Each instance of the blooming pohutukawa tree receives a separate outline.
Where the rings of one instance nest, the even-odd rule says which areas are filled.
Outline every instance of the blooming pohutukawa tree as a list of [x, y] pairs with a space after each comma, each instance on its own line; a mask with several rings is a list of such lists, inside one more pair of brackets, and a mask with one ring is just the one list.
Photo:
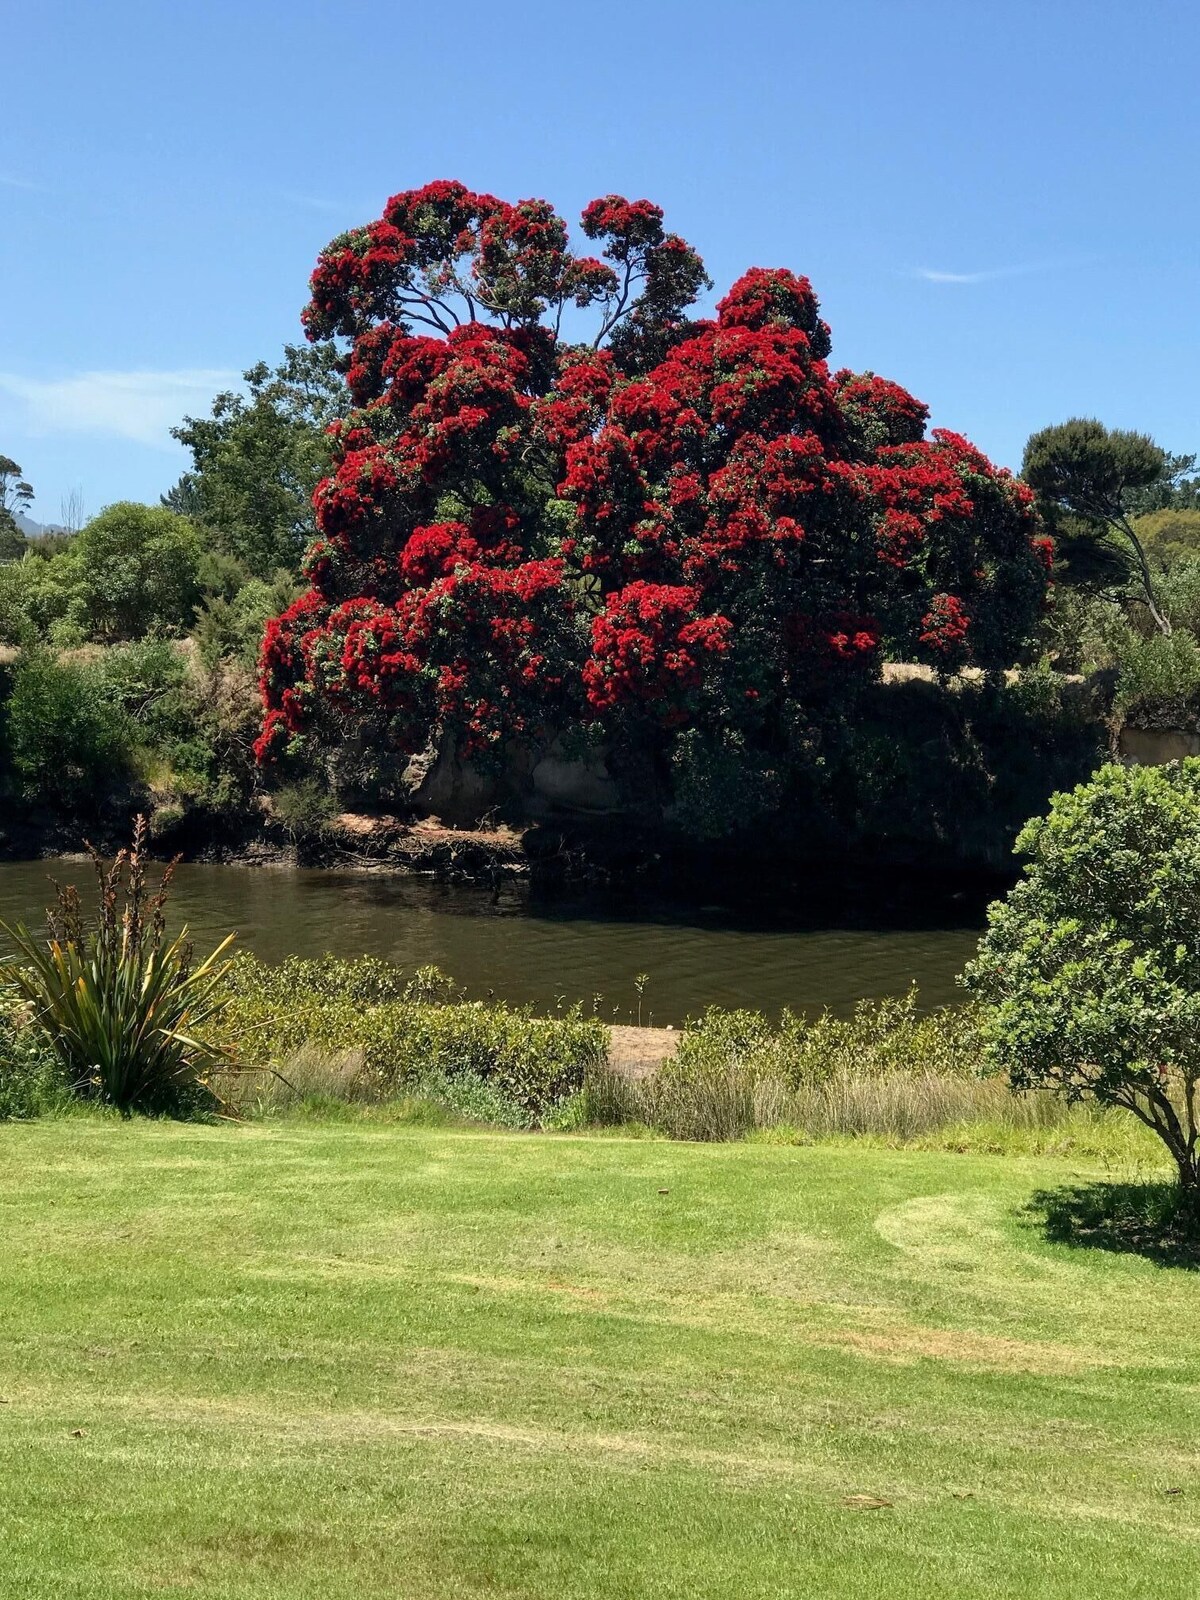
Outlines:
[[659, 207], [608, 195], [585, 208], [581, 230], [599, 254], [575, 254], [564, 221], [542, 200], [512, 204], [442, 181], [391, 198], [380, 220], [336, 238], [319, 259], [304, 320], [309, 336], [343, 341], [349, 407], [334, 431], [336, 468], [314, 497], [320, 534], [306, 557], [307, 593], [268, 627], [262, 654], [263, 760], [351, 733], [404, 753], [448, 733], [465, 755], [541, 740], [588, 721], [611, 737], [661, 754], [686, 724], [732, 732], [744, 747], [803, 745], [803, 730], [877, 672], [883, 649], [946, 668], [1011, 664], [1043, 600], [1049, 554], [1026, 489], [955, 433], [925, 435], [926, 409], [894, 383], [827, 367], [830, 339], [808, 280], [784, 270], [750, 270], [704, 320], [686, 314], [708, 281], [695, 250], [665, 229]]

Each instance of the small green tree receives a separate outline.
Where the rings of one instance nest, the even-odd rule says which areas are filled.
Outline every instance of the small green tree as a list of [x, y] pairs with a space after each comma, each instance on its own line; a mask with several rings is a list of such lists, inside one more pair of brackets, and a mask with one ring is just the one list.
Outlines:
[[81, 530], [65, 555], [53, 559], [70, 567], [71, 586], [82, 624], [91, 636], [108, 640], [137, 638], [153, 630], [180, 632], [191, 626], [200, 597], [200, 569], [204, 551], [200, 535], [193, 522], [165, 508], [121, 501], [105, 509]]
[[1143, 509], [1144, 492], [1168, 477], [1176, 461], [1146, 435], [1124, 430], [1109, 430], [1097, 420], [1076, 418], [1033, 434], [1026, 443], [1021, 474], [1038, 496], [1041, 510], [1055, 532], [1068, 565], [1086, 579], [1133, 579], [1157, 627], [1165, 634], [1171, 633], [1171, 623], [1159, 604], [1150, 564], [1132, 519], [1135, 509]]
[[990, 909], [988, 929], [964, 975], [965, 985], [987, 1003], [983, 1025], [987, 1048], [1017, 1091], [1044, 1088], [1132, 1112], [1165, 1143], [1188, 1203], [1200, 1203], [1196, 1091], [1200, 1072], [1200, 758], [1158, 768], [1103, 767], [1089, 783], [1054, 798], [1048, 816], [1029, 822], [1016, 843], [1027, 860], [1022, 881]]

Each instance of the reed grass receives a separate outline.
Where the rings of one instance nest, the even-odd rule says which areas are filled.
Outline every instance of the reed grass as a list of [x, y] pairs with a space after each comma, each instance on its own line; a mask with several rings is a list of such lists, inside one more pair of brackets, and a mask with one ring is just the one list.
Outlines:
[[751, 1078], [735, 1063], [681, 1079], [668, 1073], [635, 1081], [604, 1068], [589, 1073], [584, 1091], [582, 1121], [588, 1125], [641, 1129], [672, 1139], [722, 1142], [766, 1137], [770, 1142], [803, 1143], [855, 1139], [884, 1144], [975, 1151], [1051, 1154], [1072, 1152], [1135, 1159], [1147, 1153], [1145, 1132], [1126, 1117], [1090, 1105], [1071, 1105], [1045, 1090], [1015, 1095], [1003, 1079], [958, 1077], [938, 1072], [894, 1073], [873, 1078], [842, 1068], [820, 1084], [793, 1088], [774, 1076]]
[[1123, 1157], [1142, 1154], [1143, 1133], [1126, 1118], [1092, 1105], [1073, 1105], [1045, 1090], [1015, 1095], [1004, 1078], [988, 1071], [974, 1012], [968, 1007], [921, 1013], [914, 990], [905, 996], [860, 1004], [848, 1019], [825, 1014], [813, 1019], [785, 1012], [776, 1026], [756, 1012], [710, 1010], [690, 1025], [675, 1056], [653, 1075], [635, 1081], [606, 1067], [588, 1072], [582, 1119], [594, 1126], [638, 1126], [672, 1139], [725, 1142], [759, 1136], [782, 1142], [852, 1139], [953, 1148], [1045, 1152], [1069, 1149]]

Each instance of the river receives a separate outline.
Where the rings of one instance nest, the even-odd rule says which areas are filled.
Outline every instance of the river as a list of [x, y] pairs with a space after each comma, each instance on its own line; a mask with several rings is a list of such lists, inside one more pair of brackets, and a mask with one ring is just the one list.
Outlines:
[[[960, 996], [953, 979], [974, 947], [983, 918], [978, 894], [923, 895], [912, 887], [887, 896], [822, 892], [805, 905], [752, 913], [721, 906], [676, 906], [655, 902], [623, 907], [594, 900], [537, 902], [522, 887], [506, 887], [495, 901], [487, 891], [442, 885], [414, 876], [195, 864], [178, 868], [171, 926], [186, 921], [201, 946], [236, 930], [240, 944], [271, 960], [294, 954], [380, 955], [409, 968], [433, 964], [455, 977], [471, 998], [489, 995], [549, 1012], [558, 1002], [579, 1003], [612, 1021], [639, 1020], [677, 1026], [709, 1004], [748, 1006], [774, 1015], [783, 1007], [846, 1014], [860, 998], [901, 994], [916, 983], [924, 1006], [952, 1003]], [[0, 920], [40, 924], [50, 893], [48, 874], [84, 887], [91, 881], [87, 862], [0, 862]], [[638, 979], [646, 976], [639, 1002]]]

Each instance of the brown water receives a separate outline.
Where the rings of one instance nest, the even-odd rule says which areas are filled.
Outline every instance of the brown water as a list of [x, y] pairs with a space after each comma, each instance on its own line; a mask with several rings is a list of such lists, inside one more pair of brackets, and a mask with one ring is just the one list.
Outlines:
[[[638, 1020], [637, 976], [648, 974], [641, 1000], [641, 1021], [677, 1025], [709, 1004], [749, 1006], [773, 1014], [784, 1008], [846, 1012], [861, 998], [900, 994], [917, 983], [924, 1006], [952, 1003], [959, 997], [953, 978], [973, 949], [981, 920], [978, 907], [945, 902], [933, 908], [909, 897], [875, 911], [839, 896], [808, 907], [789, 907], [789, 921], [717, 907], [640, 906], [626, 912], [593, 903], [535, 903], [519, 890], [506, 890], [495, 904], [487, 892], [439, 885], [420, 878], [277, 868], [189, 865], [178, 868], [172, 925], [186, 921], [200, 944], [237, 929], [240, 943], [267, 959], [332, 952], [346, 957], [369, 952], [408, 967], [433, 964], [453, 975], [473, 998], [493, 993], [504, 1000], [551, 1010], [559, 1000], [594, 1005], [607, 1019]], [[0, 863], [0, 920], [40, 923], [50, 892], [47, 874], [85, 886], [91, 878], [88, 863]]]

